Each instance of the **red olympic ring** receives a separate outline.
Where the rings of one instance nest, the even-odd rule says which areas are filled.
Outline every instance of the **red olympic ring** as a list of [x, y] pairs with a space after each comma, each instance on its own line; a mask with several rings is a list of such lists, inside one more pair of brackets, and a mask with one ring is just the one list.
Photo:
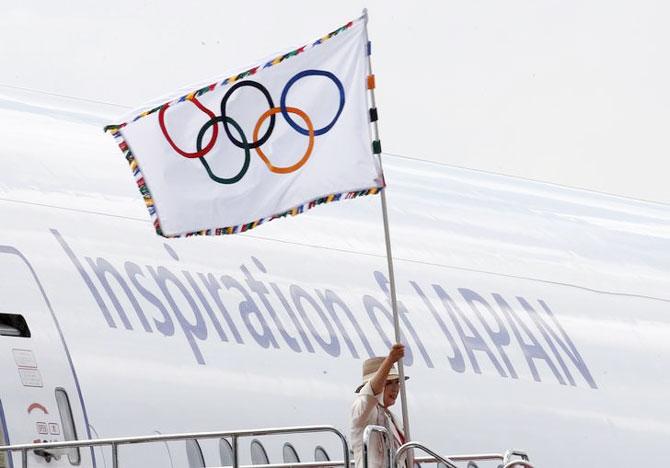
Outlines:
[[[161, 107], [158, 117], [159, 119], [159, 124], [163, 134], [168, 142], [175, 151], [181, 155], [188, 158], [200, 158], [207, 154], [213, 147], [218, 136], [218, 125], [213, 125], [213, 129], [211, 139], [210, 141], [202, 150], [190, 153], [179, 148], [170, 137], [165, 126], [164, 115], [170, 104]], [[215, 119], [215, 114], [199, 102], [194, 96], [190, 101], [194, 103], [201, 111], [208, 115], [210, 119]]]
[[[275, 173], [284, 174], [293, 172], [297, 170], [305, 164], [311, 155], [313, 149], [315, 132], [310, 117], [303, 111], [294, 107], [286, 107], [285, 109], [288, 113], [292, 113], [296, 114], [302, 118], [306, 124], [308, 129], [309, 143], [306, 151], [302, 158], [294, 165], [286, 167], [274, 166], [262, 151], [260, 145], [255, 147], [257, 154], [264, 162], [270, 171]], [[262, 114], [255, 126], [253, 133], [253, 139], [254, 145], [258, 140], [258, 136], [261, 125], [267, 118], [282, 111], [281, 107], [274, 107]]]

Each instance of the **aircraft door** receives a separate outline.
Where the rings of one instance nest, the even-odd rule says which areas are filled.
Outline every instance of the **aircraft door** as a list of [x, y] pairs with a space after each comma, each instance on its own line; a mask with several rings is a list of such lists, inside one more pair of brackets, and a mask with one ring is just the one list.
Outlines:
[[[2, 406], [2, 402], [0, 400], [0, 445], [7, 445], [8, 443], [7, 433], [4, 415], [4, 411]], [[9, 468], [9, 455], [4, 452], [0, 452], [0, 468]]]
[[[13, 247], [0, 245], [0, 376], [0, 410], [3, 410], [5, 442], [12, 444], [80, 439], [88, 438], [89, 430], [83, 402], [67, 347], [45, 291], [33, 267], [22, 253]], [[51, 468], [78, 466], [95, 466], [91, 449], [71, 449], [63, 452], [36, 451], [29, 454], [28, 466], [47, 466]], [[0, 457], [0, 468], [12, 468], [20, 466], [20, 454], [16, 453], [2, 462]]]

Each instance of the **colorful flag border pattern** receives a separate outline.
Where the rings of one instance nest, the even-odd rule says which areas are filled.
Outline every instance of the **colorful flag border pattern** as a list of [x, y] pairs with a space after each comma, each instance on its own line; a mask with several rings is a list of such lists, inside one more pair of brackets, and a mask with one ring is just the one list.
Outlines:
[[[110, 133], [115, 139], [129, 165], [152, 220], [153, 225], [157, 234], [167, 238], [173, 238], [197, 236], [208, 236], [234, 234], [244, 232], [254, 228], [266, 222], [285, 217], [289, 215], [294, 216], [319, 205], [345, 199], [352, 199], [361, 196], [378, 194], [385, 186], [385, 180], [380, 180], [380, 186], [353, 192], [334, 193], [314, 199], [280, 213], [239, 225], [190, 232], [181, 234], [169, 235], [163, 233], [153, 198], [149, 188], [146, 183], [140, 167], [130, 147], [123, 137], [120, 130], [128, 124], [175, 104], [188, 101], [221, 87], [227, 86], [253, 75], [264, 69], [277, 65], [293, 57], [321, 44], [352, 27], [356, 22], [368, 20], [365, 15], [346, 24], [313, 42], [276, 57], [264, 63], [253, 67], [245, 71], [209, 85], [140, 113], [130, 120], [124, 123], [105, 126], [104, 131]], [[372, 142], [372, 154], [378, 154], [382, 152], [378, 139]], [[367, 80], [367, 88], [371, 91], [374, 87], [374, 75], [368, 75]], [[370, 110], [370, 116], [371, 122], [377, 120], [376, 108]], [[370, 43], [368, 42], [367, 54], [371, 53]]]

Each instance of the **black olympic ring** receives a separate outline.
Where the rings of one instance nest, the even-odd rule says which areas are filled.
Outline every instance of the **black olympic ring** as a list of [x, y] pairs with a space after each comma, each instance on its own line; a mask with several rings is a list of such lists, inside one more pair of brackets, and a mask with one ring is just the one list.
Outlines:
[[198, 133], [196, 144], [197, 151], [201, 151], [203, 137], [205, 133], [210, 126], [215, 125], [219, 122], [230, 123], [238, 132], [242, 139], [242, 141], [245, 146], [245, 160], [243, 165], [238, 174], [230, 178], [222, 178], [215, 175], [211, 169], [204, 156], [199, 158], [210, 178], [216, 182], [223, 184], [234, 184], [243, 178], [249, 168], [250, 162], [250, 151], [247, 144], [247, 139], [238, 123], [229, 117], [217, 116], [205, 123]]
[[[220, 104], [222, 117], [226, 118], [226, 108], [228, 100], [234, 91], [243, 86], [250, 86], [256, 88], [264, 95], [268, 102], [270, 108], [274, 108], [274, 103], [268, 90], [258, 82], [249, 80], [236, 83], [226, 92]], [[238, 147], [246, 149], [250, 149], [259, 147], [267, 141], [271, 135], [273, 131], [275, 123], [275, 116], [271, 115], [269, 125], [264, 135], [256, 142], [249, 144], [245, 141], [241, 142], [234, 138], [231, 133], [225, 120], [223, 122], [224, 129], [230, 141]]]
[[[208, 175], [213, 181], [223, 184], [233, 184], [241, 180], [249, 169], [251, 156], [249, 151], [254, 148], [270, 171], [277, 173], [289, 173], [299, 169], [309, 159], [312, 149], [313, 137], [327, 133], [334, 126], [342, 113], [345, 102], [344, 88], [340, 80], [332, 73], [327, 71], [310, 69], [299, 72], [290, 79], [282, 90], [279, 107], [275, 107], [271, 96], [267, 88], [255, 81], [249, 80], [237, 82], [226, 92], [220, 103], [221, 115], [217, 116], [205, 107], [195, 98], [191, 99], [198, 108], [211, 117], [199, 130], [196, 143], [197, 152], [191, 153], [182, 150], [175, 145], [167, 131], [164, 113], [170, 105], [165, 105], [161, 110], [159, 117], [160, 128], [169, 144], [179, 154], [185, 157], [200, 159]], [[331, 122], [322, 128], [313, 130], [308, 115], [299, 109], [286, 106], [286, 100], [289, 89], [300, 79], [307, 76], [323, 76], [330, 79], [337, 86], [339, 93], [339, 104], [337, 112]], [[309, 136], [310, 143], [306, 152], [298, 164], [291, 166], [278, 168], [274, 166], [262, 152], [260, 148], [270, 137], [273, 132], [276, 118], [274, 114], [281, 113], [289, 125], [300, 134]], [[239, 124], [225, 113], [228, 101], [233, 92], [244, 86], [250, 86], [260, 91], [265, 97], [271, 109], [261, 115], [254, 131], [256, 136], [264, 119], [269, 117], [270, 121], [264, 135], [259, 139], [254, 135], [253, 142], [249, 142]], [[225, 178], [215, 175], [205, 157], [214, 146], [219, 122], [221, 122], [229, 139], [235, 146], [245, 150], [245, 159], [241, 169], [234, 177]], [[289, 116], [289, 112], [295, 113], [303, 117], [308, 125], [309, 129], [302, 128]], [[202, 146], [204, 135], [210, 127], [214, 127], [211, 140], [203, 150]], [[241, 141], [234, 137], [230, 131], [229, 124], [233, 126], [240, 136]]]

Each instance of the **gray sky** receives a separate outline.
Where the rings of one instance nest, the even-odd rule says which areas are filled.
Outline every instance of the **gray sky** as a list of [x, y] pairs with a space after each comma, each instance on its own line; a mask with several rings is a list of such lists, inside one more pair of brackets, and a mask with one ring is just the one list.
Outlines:
[[[327, 2], [299, 0], [240, 2], [219, 1], [119, 0], [115, 2], [0, 0], [0, 96], [37, 100], [41, 96], [9, 87], [20, 87], [134, 107], [185, 85], [221, 75], [274, 53], [305, 43], [358, 16], [364, 6], [369, 10], [382, 144], [385, 152], [670, 204], [670, 58], [669, 1], [555, 0], [370, 1], [342, 0]], [[96, 110], [110, 116], [123, 114], [124, 108], [96, 105]], [[64, 100], [62, 104], [72, 108], [91, 106], [85, 101]]]

